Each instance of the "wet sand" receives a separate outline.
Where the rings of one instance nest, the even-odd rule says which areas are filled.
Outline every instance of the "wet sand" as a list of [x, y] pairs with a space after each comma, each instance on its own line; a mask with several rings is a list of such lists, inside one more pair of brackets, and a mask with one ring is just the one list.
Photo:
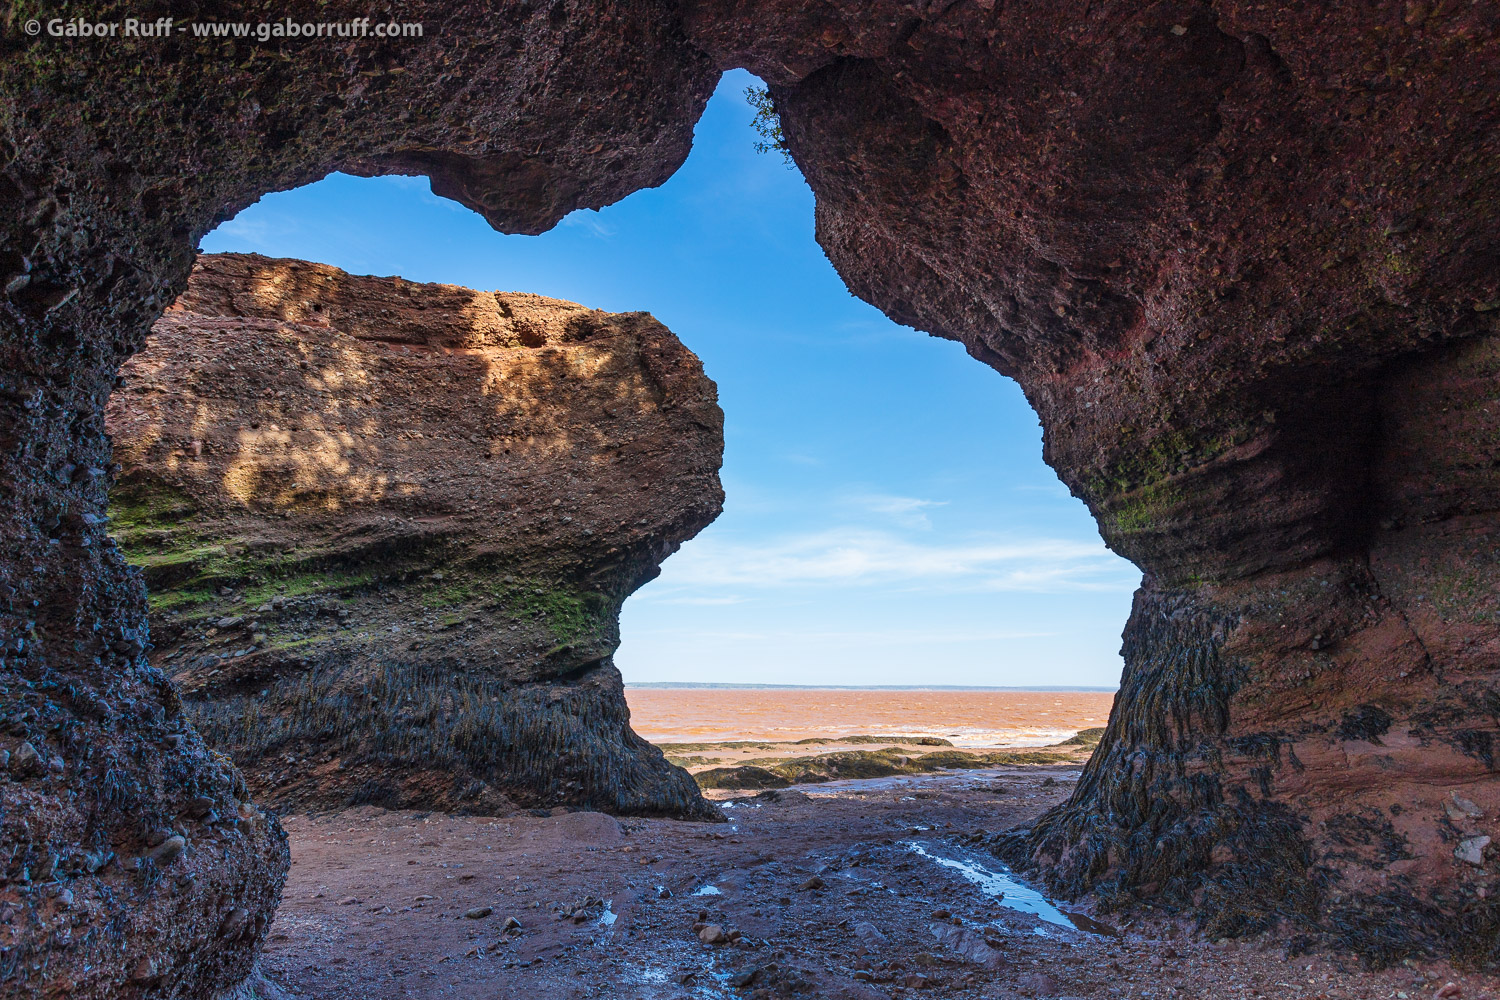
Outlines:
[[[847, 739], [831, 739], [792, 743], [780, 743], [756, 741], [736, 741], [721, 743], [658, 744], [670, 761], [694, 774], [721, 767], [736, 767], [750, 764], [762, 766], [844, 752], [875, 753], [884, 750], [893, 750], [912, 758], [946, 749], [940, 744], [923, 744], [908, 740], [865, 737], [851, 741]], [[965, 753], [981, 754], [1007, 749], [1000, 747], [966, 748]], [[714, 795], [720, 792], [716, 789], [706, 789], [705, 794]]]
[[[848, 689], [724, 687], [626, 687], [634, 729], [662, 749], [670, 761], [696, 775], [748, 765], [765, 768], [834, 755], [865, 757], [886, 752], [911, 761], [936, 752], [950, 757], [950, 766], [968, 766], [955, 760], [962, 754], [981, 761], [987, 755], [1052, 747], [1083, 732], [1101, 732], [1115, 695], [1106, 691], [1009, 691], [974, 689]], [[865, 777], [855, 761], [847, 761], [855, 767], [834, 768], [834, 777]], [[1093, 743], [1059, 757], [1085, 759]], [[717, 797], [734, 793], [709, 782], [706, 794]], [[767, 787], [732, 783], [731, 788]], [[1042, 764], [1047, 760], [1006, 761]]]
[[1372, 973], [1335, 956], [1284, 958], [1280, 939], [1221, 944], [1196, 940], [1184, 925], [1136, 921], [1106, 935], [1072, 928], [1086, 917], [1027, 898], [1024, 886], [1004, 885], [1005, 869], [971, 839], [1027, 821], [1068, 794], [1079, 772], [1075, 765], [1051, 765], [837, 782], [727, 800], [727, 825], [613, 818], [593, 813], [485, 818], [362, 809], [313, 817], [287, 817], [294, 863], [263, 963], [270, 982], [290, 996], [351, 1000], [440, 997], [486, 1000], [789, 998], [1131, 998], [1277, 997], [1292, 1000], [1426, 999], [1452, 980], [1465, 1000], [1500, 996], [1497, 981], [1423, 963]]

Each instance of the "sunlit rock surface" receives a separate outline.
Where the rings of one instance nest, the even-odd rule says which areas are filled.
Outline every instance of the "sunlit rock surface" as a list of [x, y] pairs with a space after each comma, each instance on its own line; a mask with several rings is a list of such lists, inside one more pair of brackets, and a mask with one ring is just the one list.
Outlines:
[[620, 677], [612, 663], [622, 599], [658, 572], [659, 562], [721, 510], [722, 413], [699, 361], [667, 330], [645, 313], [613, 315], [538, 296], [353, 276], [324, 265], [229, 254], [201, 257], [189, 285], [126, 368], [106, 421], [123, 468], [111, 505], [112, 527], [128, 558], [143, 568], [152, 604], [153, 661], [179, 684], [190, 717], [212, 745], [232, 755], [259, 798], [281, 807], [365, 804], [481, 811], [561, 806], [687, 817], [712, 816], [691, 779], [630, 730]]

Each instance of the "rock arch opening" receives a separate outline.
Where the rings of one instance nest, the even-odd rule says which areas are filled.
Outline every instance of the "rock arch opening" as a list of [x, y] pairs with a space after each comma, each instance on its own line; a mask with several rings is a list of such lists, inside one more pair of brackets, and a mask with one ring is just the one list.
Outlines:
[[[1496, 23], [1486, 7], [1249, 5], [1226, 2], [1092, 5], [1085, 11], [974, 3], [935, 8], [712, 3], [415, 5], [431, 26], [421, 40], [344, 48], [175, 38], [80, 44], [17, 35], [0, 60], [4, 365], [0, 369], [4, 685], [15, 745], [0, 833], [11, 891], [26, 896], [8, 929], [5, 976], [45, 995], [215, 995], [246, 976], [277, 899], [286, 853], [275, 823], [245, 799], [243, 782], [182, 719], [174, 689], [144, 661], [146, 597], [101, 523], [112, 473], [102, 414], [116, 371], [187, 282], [197, 238], [259, 196], [341, 169], [372, 174], [417, 169], [503, 230], [540, 231], [576, 206], [605, 204], [671, 175], [720, 68], [748, 67], [770, 83], [790, 149], [817, 195], [819, 239], [853, 290], [899, 320], [953, 339], [1024, 386], [1046, 429], [1046, 457], [1100, 519], [1106, 539], [1147, 571], [1128, 630], [1125, 692], [1102, 748], [1073, 799], [1010, 847], [1072, 889], [1211, 911], [1225, 934], [1279, 925], [1382, 959], [1436, 952], [1492, 963], [1500, 908], [1491, 892], [1497, 661], [1488, 546], [1495, 520], [1491, 349], [1500, 312], [1495, 163]], [[31, 872], [65, 873], [68, 896], [39, 896]]]
[[[179, 684], [194, 724], [244, 770], [257, 797], [281, 808], [375, 805], [484, 811], [567, 805], [627, 813], [696, 815], [707, 807], [663, 773], [626, 727], [612, 668], [622, 599], [718, 510], [713, 386], [690, 375], [691, 357], [646, 317], [612, 316], [531, 295], [476, 292], [241, 252], [314, 255], [377, 273], [464, 274], [634, 305], [657, 299], [688, 339], [718, 359], [721, 388], [742, 401], [739, 462], [725, 473], [745, 484], [761, 514], [722, 517], [683, 568], [639, 596], [625, 679], [849, 685], [1111, 685], [1117, 669], [1115, 627], [1135, 573], [1113, 567], [1080, 505], [1070, 525], [1053, 475], [1038, 461], [1034, 419], [1017, 392], [992, 403], [999, 380], [949, 348], [939, 365], [920, 362], [944, 347], [888, 324], [849, 298], [810, 237], [811, 196], [796, 174], [753, 152], [745, 74], [731, 75], [699, 124], [694, 156], [648, 203], [571, 217], [554, 237], [501, 237], [470, 214], [426, 193], [426, 178], [364, 179], [341, 176], [260, 202], [211, 235], [191, 283], [126, 369], [108, 418], [121, 471], [112, 503], [113, 533], [152, 591], [153, 662]], [[1015, 707], [1036, 718], [1007, 719], [998, 695], [983, 695], [992, 717], [955, 705], [953, 719], [908, 717], [906, 733], [956, 736], [967, 764], [969, 747], [1062, 740], [1107, 718], [1107, 695], [1066, 695], [1090, 708]], [[885, 733], [847, 718], [789, 737]], [[941, 501], [905, 495], [943, 478]]]

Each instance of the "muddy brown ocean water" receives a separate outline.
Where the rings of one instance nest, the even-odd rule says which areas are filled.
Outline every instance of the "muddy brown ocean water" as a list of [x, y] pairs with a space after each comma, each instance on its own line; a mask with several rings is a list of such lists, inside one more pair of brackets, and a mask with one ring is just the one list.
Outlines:
[[1105, 726], [1114, 697], [1113, 691], [1026, 691], [983, 689], [879, 689], [718, 687], [664, 687], [627, 685], [626, 694], [634, 730], [652, 743], [713, 742], [737, 740], [790, 741], [858, 735], [939, 737], [960, 747], [1033, 746], [1058, 742], [1081, 730]]

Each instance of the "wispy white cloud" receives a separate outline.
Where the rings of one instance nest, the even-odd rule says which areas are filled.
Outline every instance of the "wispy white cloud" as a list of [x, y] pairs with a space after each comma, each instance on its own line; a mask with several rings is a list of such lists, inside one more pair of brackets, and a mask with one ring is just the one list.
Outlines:
[[294, 223], [285, 225], [281, 220], [270, 220], [261, 215], [256, 215], [246, 212], [222, 224], [213, 233], [234, 239], [257, 250], [267, 250], [273, 248], [279, 240], [284, 240], [288, 231], [297, 229]]
[[978, 642], [999, 642], [1018, 639], [1047, 638], [1057, 633], [1041, 631], [1024, 631], [928, 629], [818, 630], [704, 631], [677, 629], [646, 629], [633, 632], [636, 637], [661, 636], [685, 644], [708, 642], [779, 643], [791, 642], [800, 646], [831, 645], [842, 647], [865, 645], [871, 646], [954, 644]]
[[602, 220], [598, 212], [590, 209], [579, 209], [569, 214], [562, 220], [561, 225], [583, 229], [598, 238], [607, 239], [616, 235], [617, 230]]
[[849, 498], [852, 503], [874, 513], [888, 517], [897, 523], [910, 528], [930, 529], [932, 525], [926, 513], [928, 509], [947, 505], [947, 501], [940, 501], [884, 494], [865, 494]]
[[967, 543], [920, 543], [886, 532], [852, 529], [839, 529], [774, 539], [754, 541], [707, 538], [688, 544], [665, 565], [663, 577], [676, 587], [837, 587], [879, 585], [945, 586], [965, 590], [1046, 592], [1133, 589], [1137, 582], [1133, 569], [1108, 552], [1101, 543], [1056, 539], [1003, 540], [983, 537]]

